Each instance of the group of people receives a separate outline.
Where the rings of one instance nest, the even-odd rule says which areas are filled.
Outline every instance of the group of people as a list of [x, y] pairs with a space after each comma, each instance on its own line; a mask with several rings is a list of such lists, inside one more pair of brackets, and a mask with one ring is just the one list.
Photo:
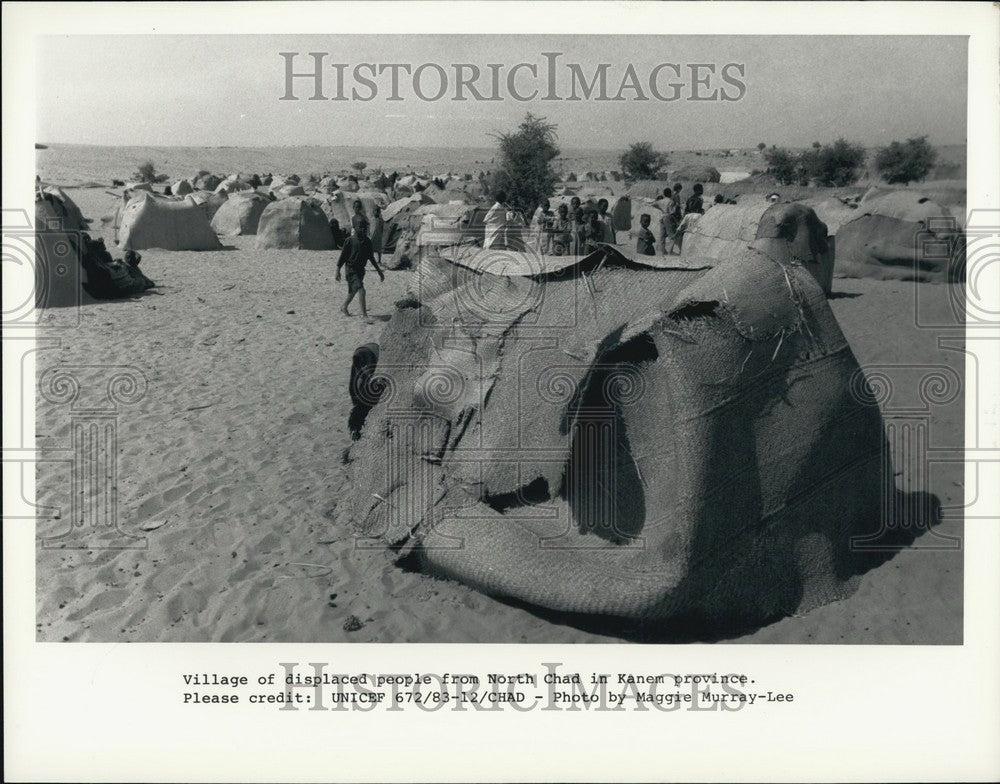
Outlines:
[[[584, 204], [579, 196], [573, 196], [568, 204], [562, 203], [553, 211], [549, 199], [543, 200], [532, 221], [531, 236], [536, 250], [542, 254], [583, 256], [597, 250], [601, 243], [617, 244], [617, 235], [608, 200], [604, 198]], [[704, 188], [701, 183], [694, 184], [690, 197], [684, 198], [682, 183], [675, 183], [672, 188], [665, 188], [658, 204], [662, 212], [659, 246], [651, 228], [652, 218], [650, 214], [641, 215], [639, 228], [636, 234], [636, 252], [643, 255], [669, 255], [681, 252], [684, 234], [693, 222], [705, 212]], [[485, 219], [484, 248], [515, 247], [526, 244], [523, 239], [515, 240], [512, 227], [524, 227], [524, 222], [520, 215], [509, 206], [505, 192], [499, 192]], [[713, 203], [722, 203], [726, 199], [719, 193]]]
[[[596, 250], [600, 243], [616, 243], [616, 234], [608, 200], [602, 198], [594, 205], [585, 206], [579, 196], [573, 196], [568, 204], [560, 204], [554, 212], [549, 199], [543, 199], [531, 222], [530, 241], [538, 252], [545, 255], [567, 255], [582, 256]], [[496, 194], [496, 201], [486, 214], [483, 248], [524, 248], [528, 243], [525, 236], [525, 222], [522, 216], [508, 204], [506, 192], [501, 191]]]
[[553, 213], [549, 199], [544, 199], [535, 217], [535, 236], [538, 249], [542, 254], [583, 256], [597, 249], [600, 243], [616, 243], [616, 233], [612, 216], [609, 211], [609, 201], [601, 197], [594, 207], [585, 208], [579, 196], [573, 196], [568, 204], [560, 204]]
[[87, 279], [82, 285], [89, 294], [98, 299], [117, 299], [134, 296], [156, 286], [155, 282], [144, 275], [139, 269], [141, 256], [137, 251], [130, 249], [126, 250], [123, 259], [113, 259], [106, 246], [103, 238], [93, 239], [86, 233], [80, 232], [80, 261]]
[[[660, 255], [670, 255], [681, 252], [684, 234], [688, 229], [693, 221], [698, 219], [705, 212], [703, 184], [699, 183], [694, 184], [691, 197], [683, 198], [683, 187], [681, 183], [675, 183], [672, 188], [664, 189], [662, 197], [659, 201], [663, 214], [660, 220], [661, 228], [659, 248]], [[648, 213], [641, 216], [636, 249], [637, 253], [644, 255], [657, 255], [656, 239], [650, 228], [652, 217]], [[715, 204], [723, 201], [722, 195], [717, 194]]]
[[[549, 199], [543, 200], [532, 221], [532, 233], [537, 250], [542, 254], [583, 256], [597, 250], [601, 243], [616, 244], [616, 232], [607, 199], [600, 198], [594, 206], [586, 209], [580, 197], [574, 195], [568, 204], [562, 203], [553, 212]], [[384, 222], [379, 206], [373, 209], [374, 230], [365, 212], [361, 200], [354, 200], [350, 236], [344, 239], [338, 220], [330, 219], [337, 247], [343, 247], [337, 265], [336, 280], [340, 282], [342, 270], [346, 270], [348, 293], [340, 311], [349, 316], [348, 306], [357, 296], [363, 318], [371, 324], [367, 311], [364, 278], [367, 263], [371, 263], [383, 282], [385, 277], [381, 268]], [[683, 199], [683, 185], [675, 183], [672, 188], [665, 188], [660, 203], [662, 211], [659, 253], [663, 255], [680, 254], [685, 232], [706, 210], [703, 184], [695, 183], [691, 197]], [[524, 218], [508, 204], [506, 192], [500, 191], [485, 217], [483, 248], [524, 248]], [[652, 217], [644, 212], [636, 238], [636, 252], [642, 255], [657, 255], [656, 238], [650, 229]], [[716, 194], [713, 204], [726, 202], [722, 194]]]

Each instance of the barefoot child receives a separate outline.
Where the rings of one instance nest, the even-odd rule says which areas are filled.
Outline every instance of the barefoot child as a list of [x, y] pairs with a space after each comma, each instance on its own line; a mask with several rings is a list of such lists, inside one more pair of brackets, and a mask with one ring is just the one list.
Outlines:
[[363, 281], [366, 265], [369, 260], [384, 283], [384, 275], [376, 260], [372, 244], [367, 235], [368, 227], [367, 221], [362, 219], [355, 222], [352, 234], [345, 243], [338, 261], [335, 279], [341, 281], [341, 267], [346, 267], [346, 277], [348, 285], [348, 295], [341, 309], [343, 314], [349, 316], [348, 305], [357, 294], [362, 316], [368, 323], [372, 323], [366, 308], [366, 294]]

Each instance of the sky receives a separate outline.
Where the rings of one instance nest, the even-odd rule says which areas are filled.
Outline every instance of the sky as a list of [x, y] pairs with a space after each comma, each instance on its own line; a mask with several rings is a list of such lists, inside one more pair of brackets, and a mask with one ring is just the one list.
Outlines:
[[[157, 146], [227, 146], [326, 145], [484, 147], [495, 144], [492, 134], [515, 127], [528, 110], [556, 124], [563, 148], [616, 149], [633, 141], [650, 141], [658, 150], [745, 147], [759, 143], [798, 147], [841, 137], [870, 146], [924, 134], [935, 144], [963, 144], [966, 136], [967, 38], [956, 36], [432, 36], [282, 36], [234, 35], [230, 36], [53, 36], [38, 39], [36, 140], [46, 143]], [[523, 96], [546, 93], [547, 52], [556, 52], [556, 96], [571, 97], [570, 63], [588, 80], [606, 63], [607, 97], [614, 97], [631, 64], [640, 88], [622, 90], [620, 101], [586, 99], [574, 101], [515, 100], [506, 89], [507, 74], [517, 63], [535, 64], [538, 80], [523, 68], [517, 72], [513, 88]], [[436, 63], [449, 79], [444, 99], [424, 102], [414, 93], [412, 78], [400, 70], [399, 100], [391, 101], [391, 71], [361, 73], [375, 83], [374, 100], [351, 99], [352, 88], [365, 98], [373, 91], [352, 76], [361, 63], [427, 65], [421, 73], [420, 88], [430, 98], [440, 85]], [[293, 92], [300, 100], [280, 100], [286, 91], [286, 60], [280, 52], [297, 53], [291, 61], [297, 72], [314, 68], [308, 52], [323, 52], [324, 98], [337, 94], [335, 63], [346, 63], [344, 85], [348, 100], [311, 100], [313, 80], [294, 79]], [[456, 100], [455, 63], [476, 65], [483, 75], [474, 83], [486, 98], [491, 94], [489, 64], [498, 64], [502, 101]], [[655, 100], [648, 85], [652, 74], [660, 95], [670, 96], [669, 82], [680, 83], [678, 101]], [[692, 85], [691, 64], [703, 64], [696, 74], [710, 81], [702, 87]], [[662, 62], [680, 65], [680, 78], [670, 69], [653, 70]], [[723, 66], [734, 63], [727, 72], [732, 81], [722, 81]], [[715, 93], [717, 100], [688, 100]]]

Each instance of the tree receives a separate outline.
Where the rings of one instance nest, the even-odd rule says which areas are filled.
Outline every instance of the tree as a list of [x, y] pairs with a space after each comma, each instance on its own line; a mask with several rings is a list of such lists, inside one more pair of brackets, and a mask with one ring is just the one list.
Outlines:
[[358, 161], [351, 164], [351, 168], [355, 170], [360, 174], [367, 167], [367, 163], [362, 161]]
[[818, 141], [814, 141], [812, 144], [812, 147], [817, 150], [821, 148], [822, 144]]
[[490, 180], [490, 191], [493, 195], [501, 191], [506, 193], [508, 204], [526, 216], [532, 215], [541, 201], [551, 195], [558, 179], [551, 163], [561, 154], [557, 144], [556, 125], [547, 123], [544, 119], [528, 112], [516, 131], [494, 134], [499, 142], [499, 162]]
[[766, 147], [766, 145], [763, 141], [757, 144], [757, 149], [762, 152]]
[[807, 185], [813, 181], [819, 185], [830, 187], [841, 187], [854, 183], [865, 160], [865, 149], [859, 145], [852, 144], [841, 138], [831, 145], [823, 145], [796, 153], [791, 152], [783, 148], [772, 148], [765, 153], [770, 172], [782, 185]]
[[765, 153], [765, 158], [768, 164], [768, 171], [780, 184], [787, 185], [798, 183], [798, 168], [799, 164], [797, 156], [785, 149], [773, 147]]
[[814, 179], [819, 185], [831, 187], [840, 187], [852, 184], [858, 180], [859, 172], [865, 161], [866, 152], [863, 146], [850, 143], [840, 137], [831, 145], [825, 145], [815, 151], [807, 162], [806, 173]]
[[938, 154], [927, 141], [926, 135], [908, 139], [904, 144], [894, 140], [888, 147], [880, 148], [876, 154], [875, 165], [881, 176], [890, 184], [907, 184], [912, 181], [923, 181], [933, 168]]
[[665, 154], [655, 151], [649, 142], [635, 142], [620, 156], [619, 163], [626, 177], [631, 179], [642, 180], [654, 179], [657, 172], [668, 164], [668, 159]]

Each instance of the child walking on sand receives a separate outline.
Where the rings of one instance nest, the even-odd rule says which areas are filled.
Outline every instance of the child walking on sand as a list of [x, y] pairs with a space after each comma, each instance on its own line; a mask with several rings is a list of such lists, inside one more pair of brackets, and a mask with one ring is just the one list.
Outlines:
[[366, 293], [363, 282], [366, 264], [370, 261], [383, 283], [384, 275], [375, 257], [371, 240], [367, 237], [368, 223], [362, 218], [354, 223], [352, 234], [345, 243], [338, 261], [335, 279], [341, 281], [341, 268], [346, 266], [346, 277], [348, 285], [348, 294], [341, 309], [342, 313], [347, 316], [351, 315], [348, 309], [350, 303], [357, 294], [362, 316], [368, 324], [374, 323], [368, 316], [366, 305]]

